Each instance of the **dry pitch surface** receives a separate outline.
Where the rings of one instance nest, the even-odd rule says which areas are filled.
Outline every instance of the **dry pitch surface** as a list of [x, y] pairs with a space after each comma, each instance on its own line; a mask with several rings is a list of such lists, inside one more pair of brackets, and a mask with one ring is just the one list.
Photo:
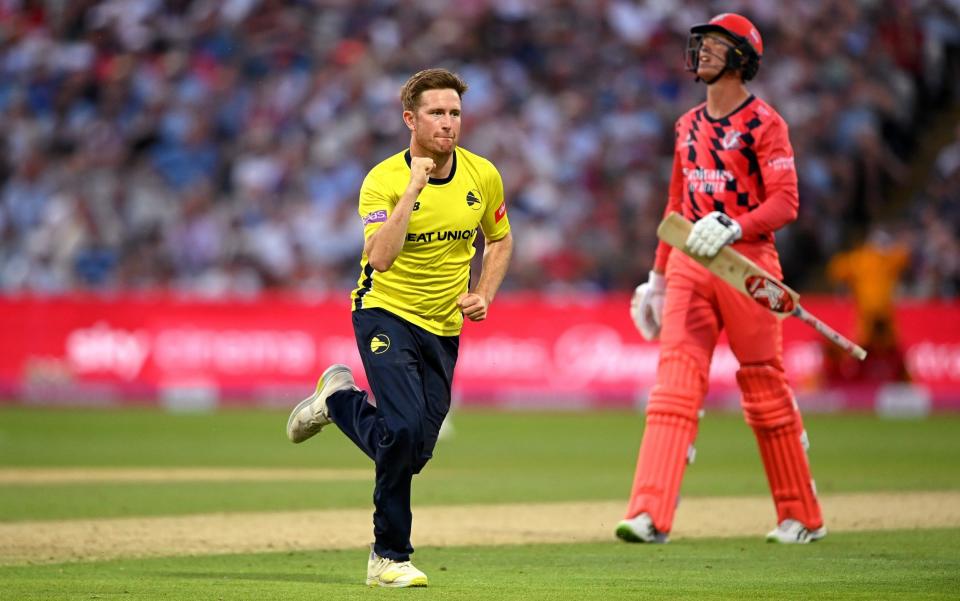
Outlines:
[[[279, 512], [222, 513], [167, 517], [40, 521], [0, 523], [0, 566], [119, 558], [322, 549], [361, 548], [371, 537], [371, 509]], [[414, 544], [418, 546], [477, 545], [613, 541], [613, 528], [622, 515], [626, 500], [525, 504], [434, 506], [414, 507]], [[828, 528], [832, 532], [867, 530], [960, 527], [960, 492], [834, 494], [821, 499]], [[367, 470], [246, 470], [240, 469], [48, 470], [0, 469], [0, 484], [13, 485], [44, 482], [231, 481], [277, 480], [291, 477], [320, 480], [370, 479]], [[707, 537], [762, 536], [775, 522], [771, 500], [765, 497], [685, 498], [678, 509], [672, 540]]]

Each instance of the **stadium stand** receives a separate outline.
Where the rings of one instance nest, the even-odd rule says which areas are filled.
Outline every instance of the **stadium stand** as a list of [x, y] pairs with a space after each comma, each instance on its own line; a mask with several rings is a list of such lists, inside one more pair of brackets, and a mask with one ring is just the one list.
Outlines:
[[912, 192], [908, 203], [896, 204], [889, 191], [904, 182], [919, 143], [957, 106], [960, 69], [960, 17], [956, 3], [945, 0], [824, 0], [788, 3], [753, 1], [712, 2], [529, 0], [469, 0], [457, 2], [224, 0], [0, 0], [0, 291], [61, 292], [170, 289], [212, 296], [252, 294], [269, 289], [336, 291], [354, 286], [362, 238], [355, 197], [365, 170], [406, 144], [397, 95], [408, 74], [431, 65], [458, 70], [472, 86], [465, 98], [464, 146], [491, 158], [501, 168], [517, 240], [516, 259], [505, 288], [568, 291], [630, 290], [648, 269], [670, 170], [672, 125], [679, 107], [693, 105], [704, 92], [682, 68], [687, 28], [724, 9], [744, 12], [760, 26], [769, 51], [753, 89], [779, 109], [791, 126], [801, 181], [801, 216], [778, 241], [788, 279], [799, 289], [816, 286], [828, 258], [850, 245], [871, 226], [894, 219], [897, 235], [911, 244], [913, 267], [904, 281], [907, 293], [923, 297], [957, 297], [960, 284], [960, 134], [941, 150], [925, 184]]

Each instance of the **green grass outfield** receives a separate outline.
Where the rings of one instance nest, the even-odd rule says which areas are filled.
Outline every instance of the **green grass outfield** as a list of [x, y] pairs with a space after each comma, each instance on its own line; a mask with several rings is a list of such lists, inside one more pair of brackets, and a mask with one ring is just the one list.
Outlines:
[[[665, 546], [625, 545], [617, 542], [541, 545], [418, 547], [415, 562], [431, 577], [431, 588], [419, 591], [376, 591], [362, 587], [365, 565], [364, 539], [354, 549], [302, 551], [0, 566], [0, 600], [55, 599], [365, 599], [404, 594], [441, 599], [632, 599], [655, 598], [740, 599], [960, 599], [960, 528], [832, 533], [823, 542], [798, 548], [767, 545], [759, 538], [678, 539]], [[333, 428], [301, 446], [288, 443], [284, 437], [285, 412], [225, 411], [212, 414], [171, 414], [149, 410], [38, 410], [0, 408], [0, 472], [14, 468], [297, 468], [370, 469], [370, 462]], [[435, 505], [609, 500], [626, 502], [642, 427], [642, 416], [632, 413], [514, 413], [460, 411], [454, 416], [455, 436], [439, 444], [435, 458], [414, 484], [414, 509]], [[371, 479], [324, 480], [33, 482], [0, 481], [0, 524], [138, 516], [177, 516], [221, 512], [258, 512], [370, 508]], [[811, 460], [821, 493], [960, 490], [960, 416], [892, 421], [857, 415], [807, 416], [806, 421], [812, 444]], [[700, 426], [697, 461], [688, 471], [683, 490], [684, 497], [767, 495], [767, 489], [751, 432], [737, 415], [709, 414]]]

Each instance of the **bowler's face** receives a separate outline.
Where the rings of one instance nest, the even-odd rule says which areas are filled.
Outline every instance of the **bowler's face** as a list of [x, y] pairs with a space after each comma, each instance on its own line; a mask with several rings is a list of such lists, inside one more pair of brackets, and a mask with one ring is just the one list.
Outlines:
[[404, 111], [404, 118], [413, 133], [415, 144], [425, 151], [436, 154], [450, 154], [456, 146], [459, 138], [461, 123], [461, 101], [457, 92], [452, 89], [425, 90], [420, 96], [420, 104], [415, 113], [408, 111]]

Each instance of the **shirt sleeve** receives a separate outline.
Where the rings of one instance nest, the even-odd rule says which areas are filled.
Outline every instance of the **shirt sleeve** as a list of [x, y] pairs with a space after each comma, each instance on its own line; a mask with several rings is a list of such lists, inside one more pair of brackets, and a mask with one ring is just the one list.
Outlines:
[[[681, 167], [680, 157], [675, 150], [674, 155], [673, 168], [669, 188], [667, 204], [663, 214], [664, 219], [670, 212], [676, 212], [683, 214], [682, 206], [683, 190], [683, 175]], [[667, 263], [672, 247], [664, 242], [659, 241], [657, 246], [654, 263], [654, 270], [661, 273], [665, 272]]]
[[367, 239], [382, 226], [389, 216], [395, 206], [398, 199], [386, 193], [384, 188], [372, 174], [368, 174], [361, 187], [358, 211], [364, 227], [364, 238]]
[[505, 237], [511, 230], [505, 202], [502, 178], [497, 170], [491, 163], [489, 177], [487, 178], [484, 193], [486, 203], [483, 217], [481, 218], [480, 227], [486, 239], [492, 241], [496, 241]]
[[755, 239], [764, 234], [771, 233], [792, 222], [797, 218], [799, 203], [797, 177], [793, 150], [789, 139], [788, 128], [782, 117], [776, 116], [761, 136], [757, 148], [757, 158], [761, 171], [765, 197], [757, 208], [737, 218], [743, 232], [743, 239]]

